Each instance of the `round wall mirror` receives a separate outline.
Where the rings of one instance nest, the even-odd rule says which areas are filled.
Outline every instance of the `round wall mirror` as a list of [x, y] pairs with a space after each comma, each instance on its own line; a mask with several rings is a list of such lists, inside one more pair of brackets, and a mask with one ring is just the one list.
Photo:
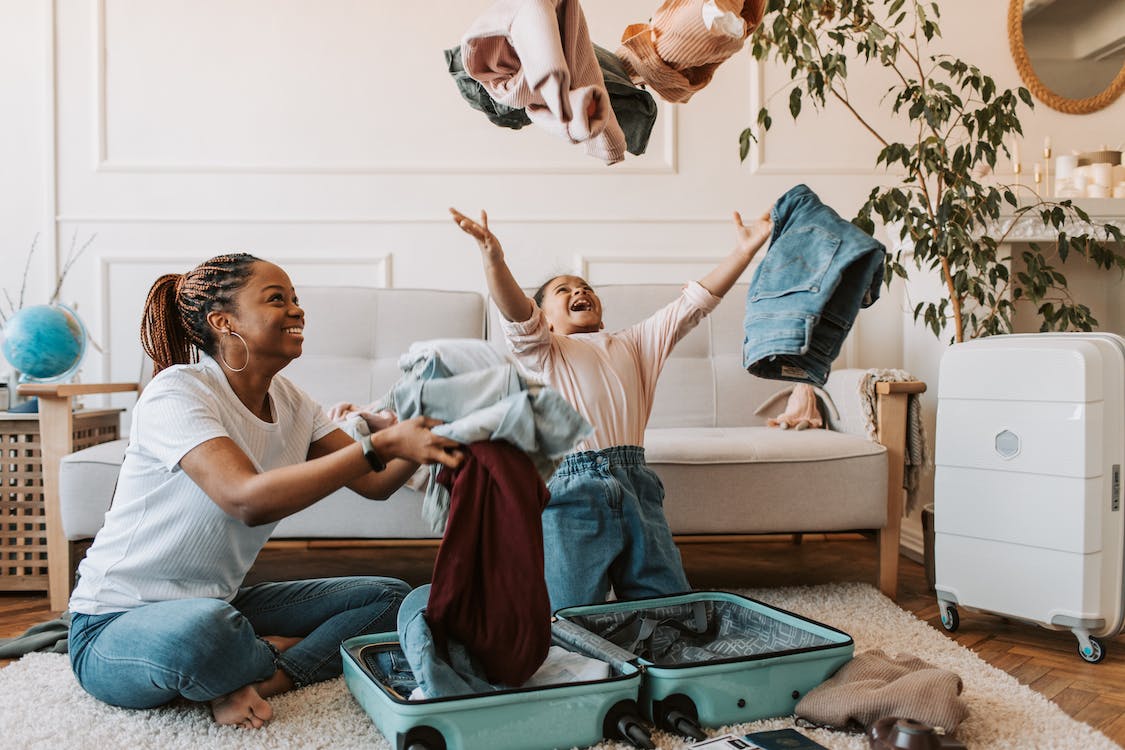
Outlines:
[[1093, 112], [1106, 107], [1125, 91], [1125, 0], [1010, 0], [1008, 24], [1009, 39], [1012, 55], [1023, 82], [1034, 96], [1051, 108], [1067, 113], [1082, 114]]

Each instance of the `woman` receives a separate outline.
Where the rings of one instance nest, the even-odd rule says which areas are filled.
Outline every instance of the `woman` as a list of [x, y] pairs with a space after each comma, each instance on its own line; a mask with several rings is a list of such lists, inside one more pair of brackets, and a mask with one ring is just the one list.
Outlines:
[[288, 276], [280, 267], [243, 253], [215, 257], [187, 273], [166, 275], [157, 280], [146, 299], [141, 339], [157, 373], [134, 407], [130, 441], [111, 509], [79, 569], [79, 580], [71, 599], [71, 668], [86, 691], [110, 704], [135, 708], [157, 707], [179, 697], [209, 703], [215, 722], [257, 729], [273, 716], [266, 697], [340, 674], [339, 643], [355, 634], [395, 630], [397, 610], [409, 587], [401, 580], [373, 577], [355, 577], [240, 586], [249, 568], [278, 521], [345, 486], [371, 499], [386, 499], [424, 462], [456, 467], [463, 460], [456, 443], [429, 431], [438, 421], [421, 417], [395, 424], [356, 443], [334, 426], [314, 400], [277, 373], [302, 353], [304, 315]]

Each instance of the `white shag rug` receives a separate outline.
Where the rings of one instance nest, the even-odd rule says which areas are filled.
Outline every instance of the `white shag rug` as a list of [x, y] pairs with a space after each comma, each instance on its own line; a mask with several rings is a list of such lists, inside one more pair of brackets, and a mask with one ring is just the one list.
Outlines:
[[[143, 711], [110, 707], [85, 694], [73, 678], [66, 655], [30, 654], [0, 671], [0, 743], [4, 748], [127, 747], [137, 750], [187, 750], [241, 748], [302, 748], [390, 750], [390, 746], [348, 692], [342, 677], [270, 699], [275, 719], [261, 731], [242, 730], [214, 725], [206, 706], [186, 705]], [[856, 654], [878, 647], [890, 654], [909, 653], [961, 675], [970, 714], [954, 735], [970, 748], [997, 750], [1008, 748], [1111, 750], [1120, 747], [1097, 731], [1068, 717], [1059, 707], [896, 605], [868, 584], [854, 583], [737, 592], [841, 629], [854, 637]], [[864, 736], [800, 727], [800, 731], [832, 750], [869, 750]], [[794, 726], [793, 717], [760, 721], [714, 731], [745, 732]], [[659, 747], [671, 750], [691, 747], [680, 738], [658, 732], [653, 737]], [[629, 744], [604, 742], [597, 750], [627, 750]]]

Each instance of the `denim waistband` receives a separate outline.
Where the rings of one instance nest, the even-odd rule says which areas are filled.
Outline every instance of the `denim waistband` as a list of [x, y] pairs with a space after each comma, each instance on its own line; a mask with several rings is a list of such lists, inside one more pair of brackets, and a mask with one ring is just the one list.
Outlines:
[[631, 445], [621, 445], [603, 449], [586, 451], [570, 454], [564, 458], [553, 476], [564, 476], [572, 474], [586, 473], [593, 469], [611, 466], [641, 466], [645, 465], [644, 447]]

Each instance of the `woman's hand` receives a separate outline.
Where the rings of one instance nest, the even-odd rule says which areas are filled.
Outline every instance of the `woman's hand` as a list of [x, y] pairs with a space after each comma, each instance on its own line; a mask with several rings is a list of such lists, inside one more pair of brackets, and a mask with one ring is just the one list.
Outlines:
[[450, 468], [457, 468], [463, 460], [464, 454], [457, 442], [433, 433], [432, 427], [442, 424], [440, 420], [419, 416], [393, 425], [379, 431], [372, 439], [382, 458], [395, 457], [421, 464], [439, 463]]
[[487, 213], [482, 209], [480, 223], [469, 218], [455, 209], [451, 208], [449, 210], [459, 228], [474, 238], [477, 242], [483, 255], [491, 262], [503, 259], [503, 250], [496, 236], [489, 230]]

